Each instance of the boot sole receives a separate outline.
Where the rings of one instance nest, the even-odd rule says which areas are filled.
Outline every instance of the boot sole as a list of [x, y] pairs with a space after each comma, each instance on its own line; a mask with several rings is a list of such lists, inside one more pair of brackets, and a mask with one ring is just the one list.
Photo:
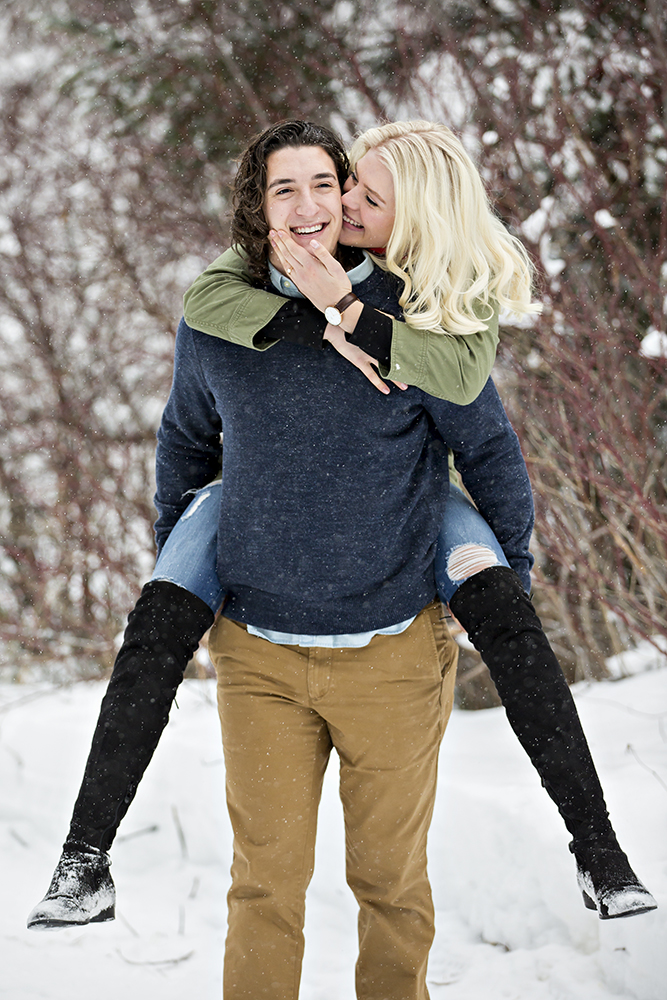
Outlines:
[[584, 904], [587, 909], [597, 911], [601, 920], [618, 919], [630, 917], [653, 911], [658, 908], [656, 903], [640, 905], [621, 913], [611, 914], [600, 909], [591, 896], [584, 890], [582, 890]]
[[653, 910], [657, 909], [657, 905], [645, 905], [617, 914], [606, 914], [600, 913], [599, 915], [601, 920], [617, 919], [630, 917], [653, 911]]
[[41, 930], [59, 929], [69, 927], [81, 927], [92, 923], [105, 922], [110, 921], [115, 919], [115, 907], [112, 906], [103, 910], [88, 919], [79, 921], [73, 920], [67, 920], [49, 917], [42, 918], [38, 917], [35, 918], [27, 924], [28, 929]]

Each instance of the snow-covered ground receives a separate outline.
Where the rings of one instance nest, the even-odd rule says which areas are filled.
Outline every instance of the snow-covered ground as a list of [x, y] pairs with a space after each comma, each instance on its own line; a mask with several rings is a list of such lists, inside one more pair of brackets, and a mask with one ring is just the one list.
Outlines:
[[[578, 687], [575, 693], [621, 843], [661, 906], [655, 913], [603, 923], [581, 903], [564, 827], [509, 729], [501, 708], [474, 713], [455, 711], [443, 742], [438, 800], [430, 840], [430, 868], [437, 910], [437, 933], [430, 964], [429, 985], [432, 1000], [665, 1000], [667, 996], [667, 665], [618, 681]], [[26, 915], [46, 891], [64, 836], [104, 686], [94, 684], [61, 689], [0, 685], [0, 841], [2, 853], [2, 905], [0, 909], [0, 996], [18, 1000], [166, 1000], [219, 1000], [231, 837], [224, 806], [224, 771], [212, 682], [188, 681], [183, 685], [167, 731], [114, 846], [112, 869], [118, 892], [117, 921], [78, 930], [40, 933], [25, 930]], [[344, 880], [342, 823], [334, 761], [328, 772], [320, 815], [317, 868], [309, 894], [302, 996], [306, 1000], [354, 1000], [355, 904]]]

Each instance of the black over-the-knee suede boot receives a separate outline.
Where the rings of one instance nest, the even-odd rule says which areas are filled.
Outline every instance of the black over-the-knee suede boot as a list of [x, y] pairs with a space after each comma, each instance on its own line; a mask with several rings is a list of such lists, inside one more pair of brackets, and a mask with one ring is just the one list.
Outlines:
[[185, 589], [164, 581], [152, 581], [144, 586], [140, 597], [129, 617], [123, 640], [101, 707], [79, 794], [74, 807], [67, 844], [82, 843], [106, 852], [112, 843], [119, 825], [133, 799], [142, 776], [153, 755], [168, 719], [174, 697], [188, 663], [205, 632], [213, 623], [214, 615], [206, 603]]
[[206, 603], [188, 591], [169, 582], [152, 581], [145, 585], [128, 623], [101, 708], [64, 849], [46, 898], [30, 913], [28, 927], [51, 927], [113, 919], [115, 892], [108, 868], [107, 852], [157, 746], [186, 667], [202, 636], [212, 624], [215, 617]]
[[586, 905], [597, 909], [602, 918], [632, 915], [655, 907], [655, 901], [635, 876], [617, 842], [608, 814], [601, 786], [571, 693], [531, 602], [514, 570], [495, 566], [467, 579], [449, 602], [451, 610], [488, 667], [511, 726], [539, 774], [545, 789], [554, 801], [573, 839], [570, 849], [576, 858], [579, 882]]

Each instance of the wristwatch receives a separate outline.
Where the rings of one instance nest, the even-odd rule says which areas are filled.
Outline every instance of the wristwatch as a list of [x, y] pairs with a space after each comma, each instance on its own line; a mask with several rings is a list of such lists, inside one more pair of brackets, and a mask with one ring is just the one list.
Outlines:
[[342, 314], [346, 308], [350, 306], [355, 301], [359, 301], [354, 292], [350, 291], [333, 306], [328, 306], [323, 312], [328, 323], [334, 326], [339, 326], [342, 321]]

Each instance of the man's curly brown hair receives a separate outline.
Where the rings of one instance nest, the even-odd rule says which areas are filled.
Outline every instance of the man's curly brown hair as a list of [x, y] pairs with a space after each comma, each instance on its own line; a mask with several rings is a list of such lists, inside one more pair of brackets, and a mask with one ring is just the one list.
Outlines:
[[252, 278], [259, 283], [265, 284], [268, 279], [269, 227], [266, 222], [263, 210], [267, 177], [267, 159], [270, 154], [285, 147], [319, 146], [331, 157], [342, 189], [349, 173], [349, 161], [341, 138], [329, 128], [298, 120], [285, 120], [270, 127], [253, 139], [240, 158], [233, 187], [232, 200], [233, 214], [231, 232], [232, 244], [244, 251]]

